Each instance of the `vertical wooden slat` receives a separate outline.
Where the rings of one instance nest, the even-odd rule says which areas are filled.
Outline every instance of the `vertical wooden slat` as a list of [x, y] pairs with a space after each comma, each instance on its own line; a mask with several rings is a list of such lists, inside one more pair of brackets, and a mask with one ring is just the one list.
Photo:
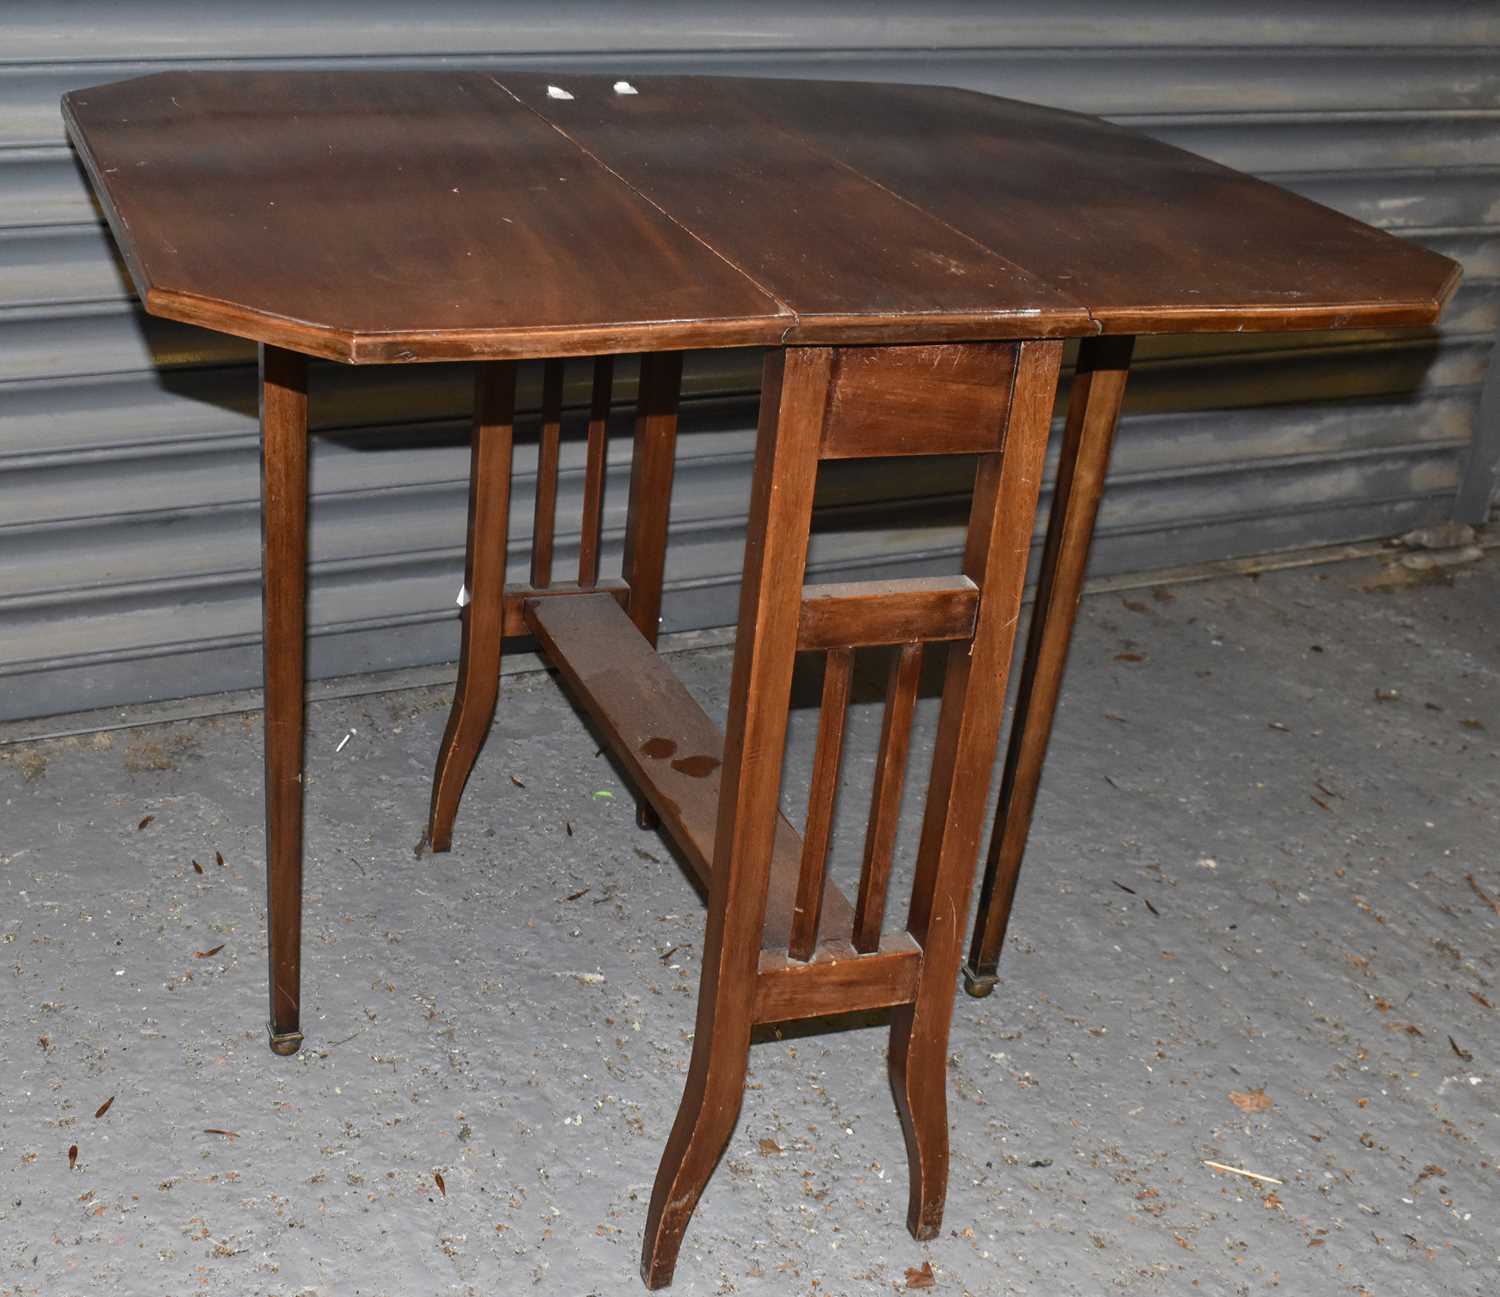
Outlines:
[[[641, 356], [622, 570], [622, 575], [630, 589], [628, 615], [653, 647], [658, 639], [673, 477], [683, 355], [679, 352], [656, 352]], [[645, 800], [637, 799], [637, 824], [646, 831], [658, 826], [655, 811]]]
[[592, 588], [597, 584], [602, 533], [603, 504], [607, 462], [607, 428], [612, 390], [613, 358], [609, 356], [595, 357], [590, 413], [587, 436], [587, 452], [578, 561], [578, 583], [581, 588]]
[[542, 407], [542, 424], [538, 447], [535, 494], [535, 507], [531, 559], [531, 585], [544, 590], [551, 585], [560, 444], [561, 411], [564, 369], [562, 359], [549, 359], [544, 364]]
[[818, 733], [799, 877], [792, 916], [788, 953], [794, 960], [809, 960], [817, 944], [825, 882], [825, 867], [834, 811], [844, 728], [852, 674], [853, 650], [847, 647], [830, 650], [827, 654]]
[[623, 576], [630, 588], [630, 617], [652, 645], [657, 642], [674, 463], [682, 364], [682, 353], [664, 352], [642, 355], [623, 561]]
[[888, 683], [865, 848], [853, 925], [852, 944], [862, 953], [870, 953], [879, 947], [907, 764], [913, 716], [922, 663], [922, 644], [913, 643], [902, 646], [893, 663]]

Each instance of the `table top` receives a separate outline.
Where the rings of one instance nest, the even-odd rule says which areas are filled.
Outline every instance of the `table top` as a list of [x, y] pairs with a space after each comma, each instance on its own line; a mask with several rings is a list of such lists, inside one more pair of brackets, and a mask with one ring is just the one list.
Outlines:
[[960, 90], [910, 85], [704, 77], [613, 77], [444, 71], [168, 72], [68, 93], [63, 115], [149, 312], [348, 363], [529, 357], [738, 345], [925, 342], [1120, 333], [1415, 326], [1434, 323], [1460, 275], [1455, 263], [1275, 187], [1100, 119]]

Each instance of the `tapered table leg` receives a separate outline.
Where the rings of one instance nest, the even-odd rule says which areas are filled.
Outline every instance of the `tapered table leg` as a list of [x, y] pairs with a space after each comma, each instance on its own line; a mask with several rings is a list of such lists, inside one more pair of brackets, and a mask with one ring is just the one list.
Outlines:
[[502, 654], [504, 590], [508, 538], [516, 374], [514, 362], [490, 362], [477, 366], [471, 452], [465, 582], [470, 601], [462, 611], [462, 636], [455, 695], [437, 757], [431, 796], [427, 843], [433, 852], [449, 851], [461, 796], [490, 728], [497, 705]]
[[1003, 711], [1006, 678], [1009, 671], [1061, 355], [1061, 343], [1031, 340], [1021, 345], [1003, 450], [980, 456], [962, 571], [982, 592], [972, 641], [949, 648], [907, 926], [923, 953], [916, 999], [893, 1010], [888, 1064], [911, 1167], [907, 1226], [917, 1239], [936, 1238], [943, 1215], [949, 1168], [946, 1071], [955, 981]]
[[767, 901], [769, 866], [779, 809], [779, 789], [818, 452], [818, 439], [829, 394], [832, 352], [827, 349], [791, 349], [767, 354], [728, 717], [695, 1034], [689, 1072], [679, 1110], [659, 1167], [645, 1226], [641, 1272], [648, 1289], [669, 1284], [685, 1230], [701, 1194], [732, 1133], [741, 1106], [753, 1020], [752, 1009]]
[[1019, 875], [1087, 565], [1088, 556], [1133, 347], [1132, 337], [1095, 337], [1081, 343], [1024, 662], [1012, 722], [994, 829], [985, 865], [970, 954], [963, 970], [966, 989], [973, 996], [987, 996], [996, 985], [998, 962]]
[[299, 354], [262, 344], [260, 351], [260, 413], [262, 452], [262, 529], [264, 744], [271, 1051], [281, 1055], [295, 1054], [303, 1040], [299, 1022], [302, 883], [306, 524], [308, 474], [306, 358]]

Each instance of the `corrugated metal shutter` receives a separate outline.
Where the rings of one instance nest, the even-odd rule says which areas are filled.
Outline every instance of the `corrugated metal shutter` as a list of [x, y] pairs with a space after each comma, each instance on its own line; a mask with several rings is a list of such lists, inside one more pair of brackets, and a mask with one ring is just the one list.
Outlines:
[[[62, 91], [172, 66], [536, 66], [908, 80], [964, 86], [1106, 115], [1291, 188], [1461, 260], [1468, 275], [1441, 328], [1421, 336], [1376, 333], [1145, 340], [1101, 518], [1096, 573], [1385, 535], [1449, 514], [1500, 312], [1500, 12], [1492, 3], [1199, 5], [1033, 2], [1008, 4], [740, 3], [397, 3], [375, 0], [245, 6], [13, 0], [0, 23], [0, 625], [0, 718], [244, 686], [258, 678], [258, 485], [252, 354], [243, 342], [147, 318], [138, 311], [62, 131], [56, 104]], [[462, 569], [467, 375], [449, 366], [356, 370], [316, 367], [311, 668], [318, 675], [450, 659], [457, 649], [453, 599]], [[755, 355], [729, 351], [693, 358], [675, 501], [668, 627], [721, 624], [732, 620], [758, 371]], [[894, 476], [873, 465], [837, 465], [823, 478], [813, 560], [817, 570], [914, 570], [951, 561], [967, 483], [953, 464], [916, 462]], [[611, 482], [610, 536], [618, 544], [628, 443], [622, 422]], [[562, 488], [560, 526], [577, 511], [579, 458]], [[520, 455], [515, 535], [531, 509]], [[578, 366], [571, 394], [583, 401], [586, 370]]]

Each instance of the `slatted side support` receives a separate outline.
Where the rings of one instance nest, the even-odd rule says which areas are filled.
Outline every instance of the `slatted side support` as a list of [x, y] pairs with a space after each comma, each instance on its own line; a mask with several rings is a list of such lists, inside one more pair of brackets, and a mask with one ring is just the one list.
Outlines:
[[839, 647], [827, 653], [818, 735], [807, 817], [804, 832], [801, 866], [792, 919], [789, 953], [794, 960], [809, 960], [817, 944], [824, 888], [825, 867], [835, 806], [843, 736], [852, 676], [853, 650]]
[[542, 424], [538, 446], [533, 533], [531, 556], [531, 584], [538, 589], [546, 589], [551, 583], [553, 562], [556, 506], [560, 449], [561, 418], [564, 366], [561, 358], [545, 361], [543, 377]]
[[613, 357], [601, 356], [595, 359], [587, 439], [587, 452], [578, 560], [578, 586], [589, 589], [597, 583], [602, 534], [604, 492], [607, 466], [607, 427], [612, 395]]
[[876, 950], [881, 945], [881, 934], [907, 764], [913, 718], [922, 662], [922, 644], [912, 643], [903, 646], [893, 662], [888, 683], [852, 937], [854, 948], [862, 953]]
[[858, 955], [879, 951], [924, 644], [969, 639], [974, 631], [979, 605], [979, 589], [967, 575], [957, 575], [818, 585], [805, 588], [798, 621], [798, 649], [827, 651], [827, 669], [803, 847], [803, 860], [789, 954], [793, 960], [808, 961], [819, 948], [820, 918], [816, 906], [824, 876], [834, 809], [853, 651], [864, 646], [899, 645], [890, 676], [854, 922], [848, 937]]

